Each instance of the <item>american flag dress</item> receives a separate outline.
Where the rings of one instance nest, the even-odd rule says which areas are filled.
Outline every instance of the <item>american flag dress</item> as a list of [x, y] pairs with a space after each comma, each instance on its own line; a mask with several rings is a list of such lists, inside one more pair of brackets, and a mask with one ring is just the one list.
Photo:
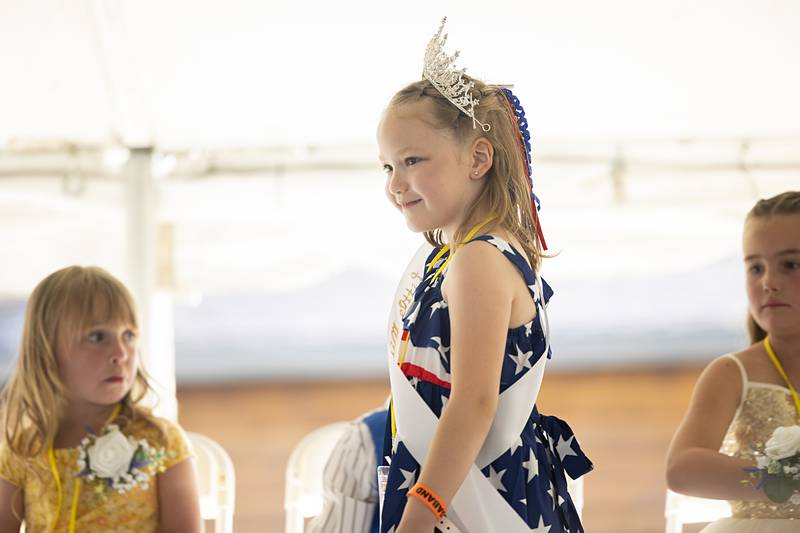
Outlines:
[[[480, 471], [531, 530], [550, 533], [583, 532], [578, 513], [568, 492], [565, 473], [575, 480], [592, 469], [592, 464], [584, 454], [567, 423], [555, 417], [540, 414], [534, 405], [527, 422], [517, 440], [507, 450]], [[446, 270], [437, 277], [433, 276], [446, 255], [430, 268], [426, 268], [424, 278], [415, 291], [414, 300], [402, 321], [410, 341], [400, 371], [438, 419], [446, 406], [450, 393], [450, 322], [448, 309], [441, 292], [441, 285]], [[543, 294], [539, 294], [535, 274], [523, 256], [509, 243], [495, 236], [485, 235], [471, 239], [486, 241], [506, 257], [522, 274], [537, 308], [537, 315], [530, 323], [508, 330], [501, 374], [499, 393], [503, 392], [524, 376], [541, 357], [551, 357], [540, 319], [553, 291], [542, 279], [539, 285]], [[381, 518], [381, 533], [393, 533], [400, 521], [407, 499], [407, 491], [416, 483], [421, 467], [400, 439], [393, 445], [391, 416], [384, 441], [384, 464], [390, 466]], [[438, 251], [434, 250], [425, 262], [428, 267]]]

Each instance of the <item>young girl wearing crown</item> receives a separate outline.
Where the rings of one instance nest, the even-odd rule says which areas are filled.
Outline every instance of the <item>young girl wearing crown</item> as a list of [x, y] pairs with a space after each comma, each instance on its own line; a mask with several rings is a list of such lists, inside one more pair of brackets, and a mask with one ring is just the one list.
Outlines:
[[155, 416], [139, 403], [150, 388], [139, 362], [135, 308], [129, 292], [118, 280], [100, 268], [74, 266], [57, 271], [40, 282], [28, 300], [21, 348], [16, 368], [2, 392], [3, 435], [0, 450], [0, 532], [18, 531], [23, 520], [28, 532], [75, 531], [199, 532], [202, 528], [194, 470], [186, 437], [178, 426]]
[[711, 362], [699, 378], [687, 413], [672, 442], [667, 461], [667, 484], [674, 491], [700, 497], [729, 500], [733, 516], [713, 522], [703, 532], [747, 533], [752, 532], [788, 533], [800, 531], [800, 498], [796, 494], [784, 503], [771, 502], [766, 492], [748, 481], [748, 472], [764, 457], [776, 428], [800, 425], [800, 401], [796, 389], [800, 384], [800, 191], [793, 191], [757, 202], [745, 219], [743, 245], [746, 286], [749, 308], [748, 327], [752, 345], [737, 353], [724, 355]]
[[443, 52], [443, 23], [426, 50], [423, 79], [402, 89], [392, 99], [381, 120], [377, 135], [381, 161], [387, 174], [386, 193], [390, 202], [402, 213], [410, 230], [424, 233], [435, 249], [426, 262], [425, 275], [404, 318], [399, 357], [390, 357], [392, 404], [385, 451], [389, 472], [382, 509], [382, 532], [411, 533], [438, 530], [474, 533], [545, 531], [552, 533], [584, 531], [567, 488], [565, 473], [575, 479], [592, 469], [566, 422], [538, 413], [535, 402], [550, 351], [545, 307], [553, 292], [538, 274], [544, 241], [532, 201], [529, 134], [522, 106], [508, 88], [484, 84], [453, 69], [453, 58]]

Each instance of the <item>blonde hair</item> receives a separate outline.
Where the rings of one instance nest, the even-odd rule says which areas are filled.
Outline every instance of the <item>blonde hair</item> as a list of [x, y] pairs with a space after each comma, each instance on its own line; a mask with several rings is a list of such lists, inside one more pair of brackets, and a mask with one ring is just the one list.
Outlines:
[[[21, 346], [15, 370], [0, 394], [0, 405], [2, 410], [3, 442], [13, 453], [25, 457], [32, 457], [42, 452], [55, 438], [65, 407], [65, 387], [59, 377], [56, 352], [65, 341], [74, 342], [75, 334], [84, 330], [97, 320], [127, 322], [134, 330], [138, 329], [134, 302], [129, 292], [121, 282], [103, 269], [96, 267], [71, 266], [52, 273], [37, 285], [27, 302]], [[146, 372], [139, 366], [131, 389], [122, 401], [121, 415], [128, 420], [142, 417], [151, 418], [150, 410], [138, 404], [150, 389]]]
[[[484, 227], [487, 232], [499, 226], [517, 238], [534, 269], [538, 270], [543, 256], [531, 205], [531, 193], [526, 171], [527, 164], [521, 151], [518, 126], [501, 87], [490, 85], [464, 75], [465, 80], [474, 82], [473, 95], [481, 101], [475, 109], [476, 119], [491, 125], [490, 131], [486, 132], [479, 128], [474, 129], [472, 119], [458, 109], [437, 90], [429, 81], [424, 79], [410, 84], [395, 94], [389, 104], [389, 109], [427, 100], [431, 105], [432, 115], [425, 120], [437, 128], [450, 131], [458, 142], [467, 143], [480, 136], [486, 138], [494, 148], [493, 164], [485, 177], [485, 185], [473, 204], [468, 209], [464, 222], [453, 237], [454, 242], [462, 242], [470, 228], [481, 221], [475, 219], [481, 207], [495, 215], [495, 219]], [[424, 232], [429, 243], [438, 248], [444, 245], [441, 228]]]
[[[760, 199], [748, 213], [745, 219], [745, 223], [750, 220], [756, 218], [768, 218], [779, 215], [800, 215], [800, 191], [787, 191], [770, 198], [764, 199]], [[748, 333], [752, 344], [761, 341], [767, 336], [767, 332], [758, 324], [748, 311], [747, 324]]]

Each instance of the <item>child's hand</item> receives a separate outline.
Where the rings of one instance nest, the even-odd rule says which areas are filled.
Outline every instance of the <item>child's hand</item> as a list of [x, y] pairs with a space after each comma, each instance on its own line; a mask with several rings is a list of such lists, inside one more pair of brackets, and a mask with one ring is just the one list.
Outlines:
[[415, 498], [409, 498], [396, 533], [422, 533], [433, 532], [437, 521], [436, 516], [420, 502]]

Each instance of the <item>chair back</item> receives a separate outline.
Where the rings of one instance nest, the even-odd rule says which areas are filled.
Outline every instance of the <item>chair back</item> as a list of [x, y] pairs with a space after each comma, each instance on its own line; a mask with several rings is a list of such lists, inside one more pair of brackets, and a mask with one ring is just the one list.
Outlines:
[[307, 435], [296, 445], [291, 454], [287, 463], [284, 507], [286, 515], [285, 533], [300, 533], [304, 531], [305, 520], [321, 513], [323, 502], [323, 471], [329, 457], [336, 443], [347, 426], [349, 422], [337, 422], [319, 428]]
[[666, 533], [682, 533], [684, 524], [704, 523], [731, 516], [730, 504], [724, 500], [707, 499], [684, 495], [667, 490], [665, 511], [666, 525]]
[[233, 519], [235, 507], [235, 473], [232, 461], [226, 451], [217, 442], [206, 436], [195, 433], [186, 432], [195, 453], [198, 478], [198, 486], [200, 493], [200, 507], [203, 520], [214, 520], [214, 533], [233, 533]]

